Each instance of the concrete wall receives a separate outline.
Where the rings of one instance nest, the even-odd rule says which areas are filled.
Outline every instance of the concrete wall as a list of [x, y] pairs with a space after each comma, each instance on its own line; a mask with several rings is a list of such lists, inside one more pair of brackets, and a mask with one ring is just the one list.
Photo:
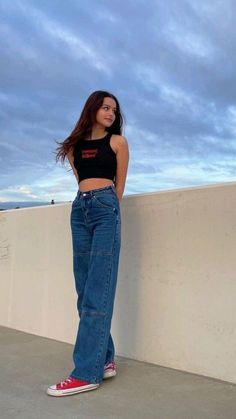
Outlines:
[[[112, 331], [118, 355], [217, 378], [236, 383], [236, 252], [236, 182], [212, 186], [127, 196], [123, 198], [121, 205], [122, 225], [122, 245], [117, 289], [112, 326]], [[0, 305], [0, 323], [5, 326], [70, 343], [74, 342], [77, 326], [76, 298], [72, 268], [72, 249], [69, 220], [71, 203], [51, 206], [6, 211], [0, 212], [0, 274], [1, 282]]]

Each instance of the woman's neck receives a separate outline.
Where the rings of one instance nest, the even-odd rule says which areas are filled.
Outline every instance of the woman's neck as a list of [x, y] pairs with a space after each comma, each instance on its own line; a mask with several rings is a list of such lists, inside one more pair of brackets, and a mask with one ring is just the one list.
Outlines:
[[105, 136], [106, 134], [106, 132], [105, 127], [97, 126], [96, 126], [92, 128], [91, 135], [91, 139], [101, 138]]

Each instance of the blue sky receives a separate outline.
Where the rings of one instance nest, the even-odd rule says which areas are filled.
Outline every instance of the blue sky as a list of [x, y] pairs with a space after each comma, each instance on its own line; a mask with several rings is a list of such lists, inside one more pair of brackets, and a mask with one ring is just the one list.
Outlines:
[[0, 201], [51, 201], [66, 201], [74, 199], [77, 189], [77, 184], [68, 164], [55, 163], [56, 140], [62, 141], [74, 127], [86, 99], [93, 90], [109, 90], [118, 97], [126, 119], [124, 134], [129, 142], [130, 158], [125, 194], [135, 194], [232, 181], [236, 181], [236, 140], [236, 3], [232, 0], [178, 0], [158, 1], [130, 0], [123, 2], [116, 0], [66, 0], [0, 0], [1, 35], [0, 98]]

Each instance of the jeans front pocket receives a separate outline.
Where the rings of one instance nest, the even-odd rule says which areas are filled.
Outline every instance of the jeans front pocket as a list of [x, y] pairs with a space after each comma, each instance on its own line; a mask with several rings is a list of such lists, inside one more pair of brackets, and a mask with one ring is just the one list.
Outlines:
[[98, 194], [93, 196], [94, 200], [99, 207], [104, 208], [109, 208], [114, 209], [112, 208], [116, 207], [116, 201], [115, 197], [111, 194], [104, 194], [98, 195]]

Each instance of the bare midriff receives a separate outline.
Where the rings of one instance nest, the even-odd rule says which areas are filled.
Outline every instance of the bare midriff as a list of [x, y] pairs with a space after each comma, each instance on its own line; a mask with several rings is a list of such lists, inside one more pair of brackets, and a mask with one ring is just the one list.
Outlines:
[[85, 192], [94, 189], [96, 189], [104, 187], [111, 185], [114, 185], [114, 183], [111, 179], [101, 178], [89, 178], [82, 180], [79, 184], [79, 189], [81, 192]]

